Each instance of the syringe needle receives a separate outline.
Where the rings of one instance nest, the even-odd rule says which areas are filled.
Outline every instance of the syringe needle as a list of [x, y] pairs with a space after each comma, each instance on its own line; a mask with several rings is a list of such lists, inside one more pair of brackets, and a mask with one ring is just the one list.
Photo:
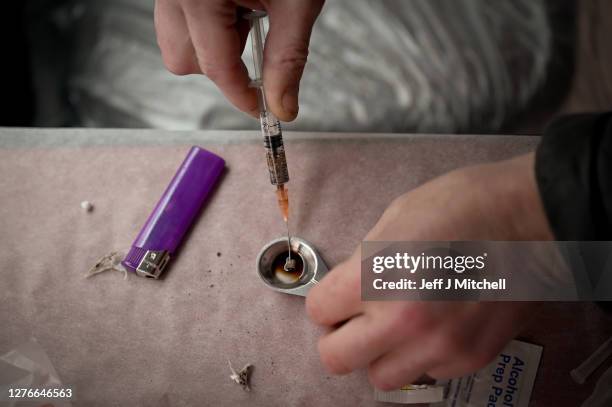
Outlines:
[[288, 253], [288, 257], [287, 257], [283, 268], [284, 268], [285, 271], [291, 271], [295, 269], [295, 260], [291, 258], [291, 244], [289, 228], [289, 224], [290, 223], [286, 222], [287, 230]]
[[264, 27], [262, 21], [266, 14], [260, 11], [253, 11], [243, 16], [251, 22], [251, 39], [253, 55], [254, 75], [250, 85], [257, 89], [261, 128], [266, 150], [266, 159], [271, 183], [277, 186], [277, 201], [287, 228], [288, 256], [284, 267], [286, 271], [295, 269], [295, 260], [291, 259], [291, 247], [288, 218], [289, 206], [288, 194], [284, 184], [289, 181], [289, 177], [282, 136], [281, 124], [274, 114], [268, 111], [267, 102], [263, 85], [263, 69]]
[[287, 235], [288, 252], [288, 256], [285, 263], [284, 268], [287, 271], [293, 270], [295, 267], [295, 261], [291, 257], [291, 244], [288, 217], [289, 208], [288, 191], [283, 185], [277, 185], [277, 200], [286, 225]]

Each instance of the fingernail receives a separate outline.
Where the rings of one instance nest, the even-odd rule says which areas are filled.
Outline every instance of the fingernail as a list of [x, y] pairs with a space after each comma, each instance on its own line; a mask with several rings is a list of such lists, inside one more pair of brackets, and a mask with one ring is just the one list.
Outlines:
[[295, 88], [290, 88], [286, 90], [281, 99], [282, 103], [283, 110], [289, 115], [293, 117], [297, 116], [298, 110], [298, 91], [297, 87]]

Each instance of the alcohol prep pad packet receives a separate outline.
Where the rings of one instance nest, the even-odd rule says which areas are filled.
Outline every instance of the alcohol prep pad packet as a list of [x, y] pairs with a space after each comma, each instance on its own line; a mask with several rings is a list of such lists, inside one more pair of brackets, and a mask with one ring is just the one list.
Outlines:
[[512, 340], [497, 356], [489, 365], [472, 374], [455, 379], [439, 381], [434, 385], [408, 385], [398, 390], [387, 392], [375, 390], [375, 400], [404, 404], [427, 403], [432, 407], [528, 407], [543, 348], [540, 346], [516, 340]]
[[543, 348], [540, 346], [516, 340], [512, 340], [503, 350], [489, 365], [472, 374], [455, 379], [438, 382], [437, 384], [445, 386], [445, 401], [430, 405], [434, 407], [528, 407]]

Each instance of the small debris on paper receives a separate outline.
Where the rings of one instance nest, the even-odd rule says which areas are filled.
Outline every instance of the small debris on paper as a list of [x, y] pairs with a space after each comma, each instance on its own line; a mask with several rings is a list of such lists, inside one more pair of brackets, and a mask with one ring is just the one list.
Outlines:
[[80, 203], [80, 207], [86, 212], [92, 212], [94, 208], [93, 204], [91, 202], [87, 201], [83, 201]]
[[86, 274], [86, 278], [96, 275], [100, 273], [113, 270], [115, 271], [119, 271], [124, 273], [124, 280], [127, 279], [127, 271], [121, 264], [122, 254], [118, 252], [114, 251], [100, 258], [96, 263], [96, 264], [89, 269]]
[[250, 391], [249, 381], [251, 372], [253, 368], [253, 364], [247, 364], [237, 373], [232, 366], [231, 361], [228, 360], [228, 362], [231, 372], [230, 378], [236, 383], [242, 386], [243, 390]]

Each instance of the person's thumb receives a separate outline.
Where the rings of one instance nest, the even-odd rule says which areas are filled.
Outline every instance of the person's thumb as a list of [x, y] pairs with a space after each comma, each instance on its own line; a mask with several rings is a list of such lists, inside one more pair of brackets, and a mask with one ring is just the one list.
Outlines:
[[281, 0], [271, 2], [268, 9], [270, 26], [264, 52], [264, 87], [266, 91], [266, 99], [272, 111], [280, 120], [291, 121], [296, 118], [298, 111], [298, 101], [299, 83], [306, 63], [311, 32], [315, 21], [321, 10], [324, 0]]

